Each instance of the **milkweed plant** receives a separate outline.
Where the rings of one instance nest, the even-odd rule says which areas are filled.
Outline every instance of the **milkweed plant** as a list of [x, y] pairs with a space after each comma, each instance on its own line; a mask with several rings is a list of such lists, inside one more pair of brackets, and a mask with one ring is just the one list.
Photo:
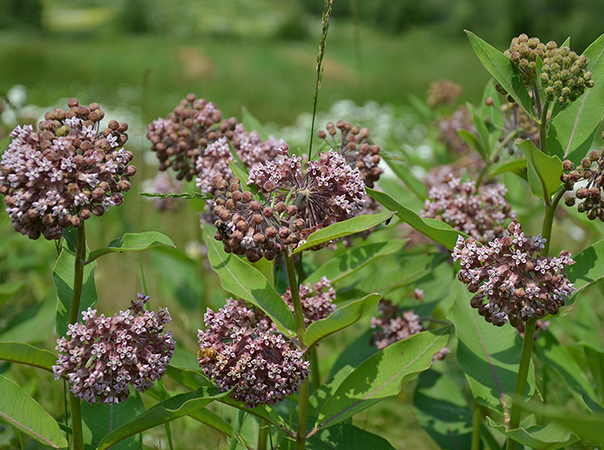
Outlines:
[[[603, 442], [604, 349], [597, 325], [587, 325], [602, 309], [582, 292], [603, 278], [604, 241], [570, 240], [570, 229], [591, 237], [600, 235], [604, 218], [604, 152], [594, 141], [604, 117], [604, 37], [600, 37], [579, 56], [567, 42], [546, 42], [521, 34], [502, 52], [468, 31], [471, 46], [491, 77], [479, 104], [454, 108], [462, 87], [450, 81], [433, 82], [423, 107], [434, 152], [426, 158], [396, 139], [377, 140], [363, 121], [342, 117], [314, 126], [332, 1], [324, 11], [308, 148], [288, 143], [275, 132], [271, 136], [249, 112], [228, 119], [214, 102], [190, 93], [170, 112], [148, 124], [146, 138], [159, 174], [153, 188], [159, 210], [172, 211], [184, 197], [204, 200], [198, 212], [203, 238], [204, 280], [224, 287], [223, 304], [209, 307], [197, 326], [194, 352], [174, 339], [170, 314], [160, 298], [125, 291], [116, 312], [104, 315], [107, 300], [96, 295], [94, 270], [106, 254], [175, 246], [170, 238], [157, 230], [126, 233], [96, 250], [88, 250], [85, 229], [89, 220], [100, 222], [108, 209], [129, 207], [137, 157], [128, 148], [128, 124], [107, 118], [97, 102], [85, 106], [72, 97], [64, 108], [47, 112], [37, 125], [16, 126], [1, 160], [0, 189], [13, 229], [30, 239], [56, 240], [58, 254], [53, 274], [57, 297], [55, 353], [20, 342], [0, 342], [0, 359], [53, 372], [56, 390], [65, 389], [66, 407], [62, 417], [54, 417], [8, 376], [0, 375], [0, 419], [46, 448], [105, 449], [124, 441], [131, 448], [142, 448], [141, 432], [165, 425], [169, 448], [185, 448], [168, 423], [186, 415], [225, 434], [231, 445], [250, 449], [395, 448], [391, 442], [352, 418], [409, 385], [417, 420], [440, 449], [586, 448]], [[212, 412], [214, 402], [239, 411], [233, 421]], [[258, 432], [251, 438], [241, 432], [241, 420], [250, 417]], [[326, 359], [323, 347], [340, 353]]]

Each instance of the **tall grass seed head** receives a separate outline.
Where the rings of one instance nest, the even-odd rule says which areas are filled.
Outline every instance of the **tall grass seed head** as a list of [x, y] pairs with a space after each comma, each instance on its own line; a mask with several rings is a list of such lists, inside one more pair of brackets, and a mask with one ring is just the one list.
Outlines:
[[131, 189], [130, 179], [136, 172], [136, 168], [129, 164], [133, 157], [132, 153], [122, 149], [128, 138], [126, 132], [129, 126], [124, 122], [110, 121], [104, 130], [99, 125], [105, 114], [96, 102], [84, 107], [75, 98], [68, 101], [69, 110], [56, 109], [45, 114], [45, 119], [39, 123], [39, 131], [35, 133], [32, 126], [18, 126], [11, 132], [12, 142], [2, 156], [0, 164], [0, 191], [15, 229], [34, 240], [42, 235], [47, 239], [61, 239], [63, 228], [72, 227], [77, 228], [92, 215], [100, 216], [112, 206], [123, 204], [123, 193]]

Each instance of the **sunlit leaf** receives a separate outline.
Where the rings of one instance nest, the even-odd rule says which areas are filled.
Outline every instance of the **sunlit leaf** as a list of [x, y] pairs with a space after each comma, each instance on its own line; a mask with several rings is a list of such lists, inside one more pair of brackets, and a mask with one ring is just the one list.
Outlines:
[[264, 310], [272, 319], [282, 332], [291, 335], [291, 330], [295, 330], [295, 322], [293, 314], [280, 296], [262, 274], [248, 262], [232, 254], [228, 254], [224, 252], [222, 243], [215, 240], [212, 227], [206, 226], [203, 231], [205, 242], [208, 248], [208, 257], [213, 269], [219, 274], [222, 287], [236, 296], [252, 303]]
[[575, 264], [570, 265], [566, 269], [569, 281], [573, 284], [576, 289], [566, 302], [567, 305], [572, 304], [578, 295], [586, 288], [600, 281], [604, 278], [604, 240], [600, 240], [586, 248], [580, 253], [573, 257]]
[[370, 294], [362, 299], [337, 308], [331, 315], [324, 319], [318, 320], [310, 324], [305, 335], [305, 345], [310, 348], [326, 337], [351, 325], [357, 322], [374, 310], [382, 297], [380, 294]]
[[355, 449], [388, 450], [393, 450], [395, 449], [387, 440], [382, 437], [348, 423], [340, 423], [332, 427], [322, 430], [317, 433], [307, 441], [305, 448], [311, 450]]
[[345, 379], [332, 397], [325, 402], [317, 422], [319, 429], [330, 427], [349, 418], [384, 398], [398, 394], [401, 388], [401, 383], [413, 377], [418, 373], [428, 369], [432, 363], [432, 357], [446, 345], [451, 329], [450, 325], [435, 330], [425, 331], [393, 344], [385, 348], [364, 362]]
[[57, 362], [57, 356], [53, 353], [47, 350], [42, 350], [25, 343], [17, 342], [0, 342], [0, 360], [13, 362], [32, 366], [52, 372], [52, 366]]
[[228, 392], [221, 393], [217, 388], [201, 388], [194, 392], [177, 395], [154, 405], [128, 422], [108, 434], [99, 442], [98, 449], [104, 450], [120, 441], [143, 431], [176, 419], [205, 406], [209, 403], [228, 394]]
[[[457, 359], [460, 366], [464, 372], [472, 390], [475, 399], [478, 403], [502, 414], [510, 409], [515, 390], [522, 345], [522, 340], [518, 332], [509, 325], [498, 327], [486, 322], [470, 304], [470, 295], [462, 283], [456, 280], [453, 283], [453, 290], [456, 296], [456, 300], [449, 312], [448, 317], [454, 324], [458, 340]], [[534, 365], [530, 363], [525, 396], [532, 396], [535, 386]]]
[[299, 253], [309, 248], [347, 236], [367, 230], [376, 226], [390, 219], [395, 214], [388, 212], [383, 213], [366, 215], [360, 215], [344, 221], [335, 223], [325, 228], [321, 229], [309, 235], [305, 243], [296, 247], [293, 253]]
[[167, 246], [175, 248], [174, 244], [170, 238], [161, 233], [153, 231], [148, 232], [136, 233], [127, 233], [120, 237], [112, 241], [105, 247], [91, 252], [87, 258], [87, 262], [92, 261], [108, 253], [130, 251], [140, 251], [160, 246]]
[[68, 444], [55, 419], [46, 412], [43, 407], [32, 398], [19, 386], [14, 382], [0, 375], [0, 415], [0, 420], [18, 429], [23, 433], [29, 436], [44, 445], [55, 449], [66, 448]]
[[528, 178], [531, 189], [534, 194], [540, 198], [544, 198], [544, 193], [548, 198], [555, 194], [558, 189], [562, 184], [560, 177], [563, 172], [562, 162], [558, 156], [550, 156], [546, 155], [538, 149], [529, 138], [517, 144], [528, 161]]
[[568, 428], [566, 428], [555, 422], [550, 422], [543, 426], [532, 426], [526, 429], [520, 427], [509, 431], [505, 425], [500, 425], [487, 416], [488, 425], [493, 429], [510, 438], [528, 447], [536, 450], [547, 449], [554, 449], [563, 448], [579, 440]]
[[375, 199], [385, 207], [396, 212], [397, 217], [406, 222], [418, 231], [442, 245], [450, 250], [454, 249], [458, 236], [461, 236], [465, 238], [469, 237], [464, 233], [456, 230], [443, 222], [433, 219], [427, 219], [421, 218], [418, 214], [402, 205], [387, 194], [367, 188], [367, 192]]

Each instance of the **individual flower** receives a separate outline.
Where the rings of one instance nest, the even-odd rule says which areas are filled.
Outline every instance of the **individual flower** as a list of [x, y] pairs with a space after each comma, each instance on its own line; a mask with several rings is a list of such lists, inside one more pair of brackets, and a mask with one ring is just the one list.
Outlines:
[[428, 107], [435, 108], [441, 105], [452, 104], [459, 98], [462, 93], [462, 86], [450, 80], [438, 80], [440, 81], [431, 82], [428, 92], [427, 101]]
[[[372, 340], [380, 350], [396, 342], [400, 341], [425, 330], [420, 321], [419, 317], [413, 310], [405, 311], [401, 310], [389, 300], [382, 300], [379, 304], [379, 317], [372, 317], [371, 322], [371, 328], [374, 330]], [[433, 364], [436, 360], [443, 359], [450, 351], [445, 347], [433, 356], [432, 360]]]
[[[383, 172], [383, 169], [379, 166], [380, 160], [380, 147], [369, 140], [370, 133], [367, 128], [360, 128], [342, 120], [338, 120], [335, 125], [331, 122], [326, 124], [327, 134], [323, 129], [318, 132], [319, 138], [324, 140], [333, 150], [343, 156], [346, 161], [352, 168], [357, 167], [366, 186], [372, 188]], [[340, 130], [339, 137], [336, 128]]]
[[[300, 284], [299, 288], [299, 292], [304, 319], [306, 326], [310, 325], [311, 323], [325, 318], [335, 311], [336, 307], [334, 303], [336, 296], [335, 291], [326, 277], [322, 277], [320, 281], [313, 284], [309, 283], [305, 284]], [[285, 293], [281, 296], [292, 312], [294, 312], [293, 299], [292, 299], [290, 287], [288, 287]], [[322, 289], [327, 289], [324, 293]]]
[[68, 104], [70, 109], [66, 111], [59, 109], [46, 113], [45, 120], [39, 123], [39, 131], [35, 133], [32, 126], [16, 127], [11, 134], [12, 142], [2, 156], [0, 176], [0, 194], [5, 196], [4, 201], [15, 229], [34, 240], [42, 235], [47, 239], [61, 239], [63, 228], [78, 227], [93, 214], [101, 217], [110, 206], [123, 204], [123, 194], [131, 188], [129, 178], [136, 173], [136, 167], [128, 165], [132, 159], [132, 153], [122, 148], [128, 138], [126, 132], [128, 125], [124, 122], [110, 121], [107, 128], [101, 130], [100, 123], [105, 114], [95, 102], [86, 107], [81, 105], [76, 99], [69, 99]]
[[207, 148], [220, 138], [232, 136], [237, 122], [235, 118], [222, 121], [222, 113], [213, 102], [208, 102], [203, 99], [197, 99], [194, 94], [188, 94], [166, 119], [159, 118], [147, 126], [147, 137], [152, 145], [151, 150], [155, 152], [160, 163], [159, 170], [164, 171], [172, 168], [177, 174], [177, 179], [191, 181], [198, 173], [197, 161], [199, 157], [204, 155]]
[[509, 321], [512, 326], [516, 327], [522, 322], [535, 317], [540, 319], [548, 314], [556, 314], [573, 290], [573, 286], [565, 275], [566, 266], [574, 263], [568, 251], [562, 251], [558, 257], [540, 256], [545, 240], [539, 235], [535, 237], [525, 236], [518, 221], [513, 220], [508, 227], [505, 236], [480, 247], [474, 238], [464, 240], [460, 235], [453, 252], [453, 260], [460, 260], [461, 269], [458, 273], [458, 279], [468, 286], [468, 290], [475, 294], [470, 303], [487, 321], [499, 327]]
[[458, 130], [464, 129], [477, 136], [477, 131], [474, 125], [471, 115], [466, 105], [462, 105], [449, 117], [444, 117], [437, 120], [435, 126], [439, 133], [437, 139], [444, 144], [449, 151], [455, 155], [462, 155], [472, 151], [471, 147], [467, 144], [465, 140], [458, 134]]
[[481, 186], [477, 191], [474, 181], [470, 180], [463, 182], [458, 178], [448, 176], [448, 181], [444, 184], [438, 185], [431, 188], [421, 213], [422, 217], [438, 219], [467, 234], [482, 243], [488, 242], [503, 235], [504, 229], [504, 223], [506, 219], [515, 217], [515, 213], [507, 203], [505, 197], [506, 190], [503, 184]]
[[570, 191], [574, 189], [575, 183], [582, 182], [581, 187], [578, 188], [574, 194], [566, 197], [565, 202], [567, 206], [572, 206], [577, 205], [577, 210], [581, 213], [585, 213], [590, 220], [598, 219], [604, 222], [604, 200], [602, 190], [604, 182], [604, 148], [601, 152], [591, 151], [587, 157], [583, 158], [580, 166], [576, 170], [573, 163], [566, 159], [563, 164], [564, 173], [560, 176], [565, 186], [566, 190]]
[[67, 333], [69, 340], [64, 337], [57, 340], [58, 359], [53, 371], [56, 379], [66, 375], [72, 394], [90, 403], [119, 403], [129, 396], [129, 383], [139, 392], [143, 392], [150, 388], [155, 380], [162, 377], [174, 352], [175, 342], [170, 331], [163, 332], [163, 325], [171, 321], [168, 309], [160, 308], [159, 313], [143, 309], [150, 297], [139, 293], [136, 301], [131, 301], [131, 307], [111, 317], [97, 316], [97, 311], [90, 308], [82, 313], [83, 323], [69, 324]]
[[283, 400], [286, 396], [296, 392], [299, 386], [309, 375], [309, 361], [304, 361], [302, 351], [296, 348], [292, 341], [286, 339], [280, 334], [259, 326], [254, 326], [256, 321], [254, 312], [238, 303], [228, 302], [224, 307], [215, 312], [209, 308], [204, 316], [206, 331], [199, 330], [198, 335], [199, 346], [198, 361], [204, 372], [215, 384], [223, 392], [232, 390], [231, 398], [244, 403], [249, 409], [264, 404], [273, 404]]

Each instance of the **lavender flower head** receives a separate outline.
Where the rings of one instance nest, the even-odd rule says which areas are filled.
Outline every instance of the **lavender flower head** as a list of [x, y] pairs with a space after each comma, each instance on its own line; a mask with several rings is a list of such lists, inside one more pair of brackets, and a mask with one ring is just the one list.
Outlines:
[[430, 189], [421, 216], [440, 220], [465, 233], [482, 243], [488, 242], [503, 235], [505, 219], [515, 218], [515, 213], [507, 203], [505, 198], [506, 188], [503, 184], [481, 186], [477, 192], [474, 180], [463, 182], [459, 179], [448, 175], [446, 184], [435, 186]]
[[72, 337], [68, 340], [64, 337], [57, 340], [58, 359], [53, 371], [57, 380], [66, 375], [72, 394], [90, 403], [119, 403], [129, 396], [129, 383], [139, 392], [143, 392], [150, 388], [155, 380], [162, 377], [174, 352], [175, 342], [170, 331], [163, 332], [163, 325], [171, 321], [168, 309], [160, 308], [159, 313], [143, 310], [150, 297], [139, 293], [136, 301], [132, 301], [132, 307], [111, 317], [97, 316], [97, 311], [90, 308], [82, 313], [83, 322], [69, 325], [67, 335]]
[[525, 236], [519, 223], [515, 219], [508, 227], [505, 236], [480, 247], [473, 238], [465, 240], [460, 236], [453, 252], [453, 260], [460, 260], [461, 268], [458, 274], [458, 279], [468, 285], [468, 290], [475, 294], [470, 303], [489, 322], [502, 327], [508, 320], [513, 327], [534, 317], [541, 319], [548, 314], [556, 314], [574, 288], [565, 275], [566, 266], [574, 263], [568, 251], [562, 251], [558, 257], [540, 256], [545, 240], [539, 235], [535, 237]]
[[250, 326], [256, 322], [254, 312], [235, 302], [228, 302], [225, 307], [216, 312], [209, 309], [204, 316], [206, 331], [199, 330], [198, 335], [199, 346], [198, 360], [206, 375], [215, 382], [216, 386], [223, 392], [233, 389], [231, 396], [236, 400], [243, 402], [249, 408], [264, 404], [275, 404], [297, 390], [299, 386], [309, 375], [309, 362], [303, 360], [303, 353], [281, 335], [270, 331], [262, 326]]
[[[371, 328], [375, 330], [373, 334], [372, 340], [380, 350], [394, 343], [405, 339], [415, 334], [426, 330], [421, 323], [419, 317], [413, 310], [405, 311], [401, 310], [389, 300], [381, 300], [379, 306], [380, 317], [372, 317], [371, 322]], [[433, 363], [437, 360], [443, 359], [450, 351], [446, 346], [433, 356], [432, 361]]]
[[128, 138], [126, 132], [128, 125], [124, 122], [110, 121], [107, 128], [101, 131], [100, 122], [105, 115], [97, 103], [91, 103], [89, 107], [81, 106], [76, 99], [69, 99], [68, 104], [70, 109], [66, 111], [59, 109], [46, 113], [45, 120], [39, 123], [39, 131], [35, 133], [32, 126], [16, 127], [11, 134], [12, 142], [2, 156], [0, 164], [0, 194], [5, 196], [4, 200], [15, 230], [35, 240], [42, 235], [47, 239], [61, 239], [63, 228], [78, 227], [93, 214], [101, 217], [110, 206], [123, 204], [123, 192], [130, 190], [129, 178], [136, 173], [136, 167], [128, 165], [132, 158], [132, 153], [122, 148]]
[[[313, 284], [309, 283], [305, 284], [300, 284], [299, 289], [299, 293], [306, 326], [310, 325], [311, 323], [325, 318], [335, 311], [336, 307], [334, 303], [336, 296], [335, 291], [326, 277], [322, 277], [320, 281]], [[281, 297], [293, 312], [294, 310], [290, 287], [288, 287], [285, 293]], [[324, 293], [322, 289], [327, 289]]]

